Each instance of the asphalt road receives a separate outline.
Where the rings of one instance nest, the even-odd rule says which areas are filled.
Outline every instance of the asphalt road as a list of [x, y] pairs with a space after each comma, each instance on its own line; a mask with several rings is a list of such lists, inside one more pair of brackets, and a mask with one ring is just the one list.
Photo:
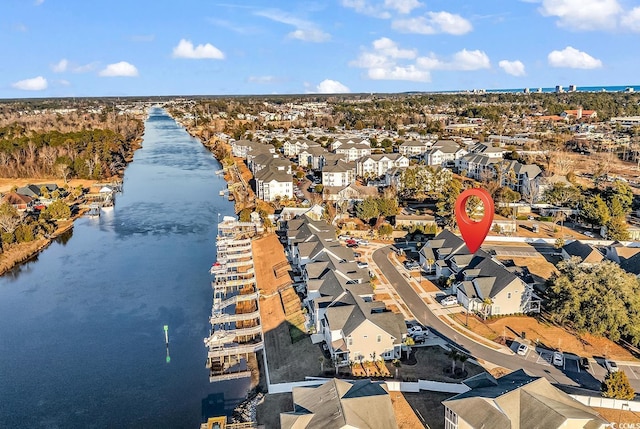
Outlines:
[[[599, 390], [600, 380], [596, 379], [593, 374], [605, 376], [593, 363], [591, 371], [580, 370], [577, 364], [577, 356], [566, 355], [564, 364], [562, 368], [554, 366], [550, 363], [550, 356], [546, 351], [530, 349], [526, 356], [521, 356], [516, 354], [508, 355], [497, 351], [474, 341], [456, 331], [433, 314], [427, 305], [408, 283], [405, 278], [387, 258], [392, 248], [388, 246], [375, 251], [372, 256], [375, 262], [419, 322], [428, 327], [434, 333], [445, 339], [447, 342], [475, 358], [484, 360], [511, 370], [523, 369], [533, 376], [542, 376], [548, 378], [550, 382]], [[640, 386], [640, 379], [629, 381], [637, 391]]]

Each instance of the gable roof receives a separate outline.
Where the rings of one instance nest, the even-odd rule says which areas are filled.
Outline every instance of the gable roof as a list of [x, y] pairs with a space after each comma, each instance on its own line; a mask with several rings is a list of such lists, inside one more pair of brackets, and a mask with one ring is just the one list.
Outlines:
[[499, 428], [558, 428], [575, 419], [589, 422], [590, 426], [582, 427], [601, 427], [608, 422], [599, 416], [597, 412], [579, 402], [550, 384], [546, 378], [529, 376], [524, 370], [520, 369], [498, 379], [488, 376], [476, 376], [463, 382], [472, 389], [457, 395], [442, 403], [472, 427]]
[[315, 387], [294, 387], [292, 393], [295, 411], [287, 413], [281, 413], [281, 428], [286, 429], [302, 428], [309, 429], [321, 428], [332, 429], [337, 429], [345, 427], [383, 429], [393, 429], [397, 428], [395, 416], [389, 395], [384, 385], [367, 379], [350, 382], [333, 379], [322, 385]]
[[605, 257], [592, 245], [576, 240], [572, 242], [563, 246], [563, 250], [570, 256], [577, 256], [581, 258], [583, 263], [594, 263], [601, 262]]

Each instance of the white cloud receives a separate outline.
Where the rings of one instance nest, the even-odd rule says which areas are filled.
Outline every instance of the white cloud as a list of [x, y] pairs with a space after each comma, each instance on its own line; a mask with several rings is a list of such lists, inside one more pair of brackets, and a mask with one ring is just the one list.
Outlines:
[[390, 39], [385, 37], [381, 37], [383, 38], [378, 39], [373, 42], [373, 46], [376, 51], [385, 56], [392, 58], [400, 58], [411, 59], [416, 57], [418, 53], [414, 50], [404, 49], [399, 49], [396, 43]]
[[402, 14], [406, 14], [410, 13], [414, 9], [419, 7], [423, 5], [417, 0], [385, 0], [384, 3], [385, 8], [390, 9], [396, 10], [397, 12]]
[[133, 65], [124, 61], [112, 64], [109, 64], [106, 68], [99, 72], [99, 76], [106, 77], [135, 77], [139, 75], [137, 68]]
[[382, 19], [387, 19], [391, 18], [391, 14], [387, 11], [383, 10], [382, 4], [375, 6], [370, 3], [366, 0], [342, 0], [341, 2], [342, 6], [354, 9], [357, 13]]
[[478, 50], [463, 50], [453, 54], [450, 61], [446, 61], [439, 58], [434, 54], [418, 57], [416, 50], [399, 48], [397, 44], [390, 39], [384, 37], [376, 40], [372, 43], [373, 49], [369, 50], [363, 50], [357, 58], [349, 63], [350, 66], [367, 69], [367, 75], [370, 79], [383, 80], [403, 80], [425, 82], [431, 81], [431, 70], [439, 70], [469, 71], [490, 68], [491, 64], [489, 58], [485, 52]]
[[31, 91], [40, 91], [46, 89], [48, 85], [47, 80], [41, 76], [36, 77], [28, 79], [21, 80], [12, 84], [11, 86], [17, 89]]
[[525, 67], [523, 63], [518, 60], [513, 61], [505, 60], [501, 60], [498, 64], [500, 68], [501, 68], [508, 74], [515, 76], [525, 76], [526, 74]]
[[45, 0], [35, 0], [34, 3], [35, 6], [38, 6], [43, 4]]
[[324, 42], [330, 40], [331, 36], [320, 29], [312, 22], [298, 18], [288, 13], [274, 9], [272, 10], [255, 11], [255, 15], [263, 17], [271, 20], [277, 22], [295, 27], [295, 30], [286, 35], [290, 38], [311, 42]]
[[611, 29], [615, 28], [618, 15], [622, 12], [622, 8], [617, 0], [543, 0], [540, 9], [541, 14], [545, 16], [552, 16], [558, 18], [558, 26], [576, 30], [584, 30]]
[[406, 33], [429, 34], [434, 34], [443, 33], [455, 35], [462, 35], [470, 32], [473, 28], [469, 21], [458, 15], [443, 11], [441, 12], [429, 12], [424, 16], [413, 18], [394, 20], [391, 27], [400, 32]]
[[54, 82], [61, 86], [70, 86], [71, 84], [68, 80], [62, 79], [61, 79]]
[[181, 39], [177, 46], [173, 50], [173, 58], [198, 59], [225, 59], [224, 53], [210, 43], [201, 44], [194, 47], [193, 43], [190, 41], [185, 39]]
[[329, 79], [325, 79], [317, 85], [316, 89], [318, 93], [332, 94], [341, 93], [349, 93], [350, 89], [338, 81], [333, 80]]
[[468, 51], [465, 49], [456, 53], [453, 57], [453, 61], [451, 64], [452, 69], [457, 70], [471, 70], [486, 69], [491, 67], [489, 57], [482, 51], [478, 50]]
[[57, 63], [52, 65], [51, 67], [53, 72], [57, 73], [61, 73], [66, 71], [68, 67], [69, 63], [67, 59], [62, 59]]
[[640, 7], [637, 7], [629, 11], [622, 17], [621, 21], [621, 25], [631, 31], [636, 32], [640, 32]]
[[419, 69], [414, 65], [408, 65], [406, 66], [396, 66], [389, 68], [372, 68], [368, 70], [368, 78], [376, 80], [398, 80], [420, 82], [431, 82], [431, 75], [429, 71]]
[[548, 56], [548, 62], [553, 67], [573, 68], [580, 69], [593, 69], [602, 67], [602, 63], [601, 60], [595, 58], [584, 52], [578, 50], [568, 45], [564, 50], [560, 51], [556, 50], [552, 51]]

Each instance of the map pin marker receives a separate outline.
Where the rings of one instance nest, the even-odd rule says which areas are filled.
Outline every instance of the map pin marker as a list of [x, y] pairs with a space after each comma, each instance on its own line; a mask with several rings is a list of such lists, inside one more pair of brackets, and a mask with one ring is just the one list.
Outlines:
[[[494, 203], [492, 197], [486, 190], [479, 188], [472, 188], [466, 190], [459, 195], [455, 204], [455, 214], [457, 222], [463, 238], [470, 252], [474, 253], [478, 250], [485, 239], [493, 222], [494, 212]], [[468, 215], [466, 211], [466, 202], [471, 196], [475, 196], [482, 201], [484, 208], [484, 217], [478, 221], [472, 220]]]

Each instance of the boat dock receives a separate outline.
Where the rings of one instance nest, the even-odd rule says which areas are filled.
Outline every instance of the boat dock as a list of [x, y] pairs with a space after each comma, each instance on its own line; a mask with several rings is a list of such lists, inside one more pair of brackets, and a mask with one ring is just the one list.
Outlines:
[[264, 232], [259, 222], [240, 222], [232, 217], [224, 217], [223, 221], [218, 223], [218, 231], [216, 243], [217, 257], [209, 272], [215, 277], [212, 282], [213, 296], [212, 314], [210, 318], [211, 330], [210, 336], [204, 339], [204, 344], [208, 349], [207, 366], [210, 370], [210, 382], [251, 376], [251, 372], [247, 368], [249, 355], [263, 349], [263, 335], [258, 305], [259, 297], [255, 275], [251, 242], [252, 238]]

